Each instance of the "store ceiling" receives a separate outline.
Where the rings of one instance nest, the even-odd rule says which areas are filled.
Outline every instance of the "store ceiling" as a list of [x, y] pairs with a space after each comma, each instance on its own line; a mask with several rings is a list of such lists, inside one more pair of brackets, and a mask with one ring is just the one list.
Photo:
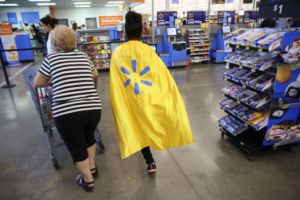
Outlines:
[[[116, 0], [51, 0], [50, 2], [56, 3], [55, 8], [70, 8], [75, 7], [73, 2], [91, 2], [91, 7], [104, 7], [107, 3], [109, 1], [118, 1]], [[13, 3], [17, 3], [18, 5], [18, 7], [36, 7], [37, 5], [37, 3], [49, 3], [47, 2], [31, 2], [27, 0], [5, 0], [5, 2], [1, 2], [0, 0], [1, 5], [3, 3], [8, 4]], [[124, 6], [128, 5], [129, 3], [130, 5], [129, 0], [117, 0], [120, 1], [124, 1]], [[40, 0], [42, 1], [44, 0]]]

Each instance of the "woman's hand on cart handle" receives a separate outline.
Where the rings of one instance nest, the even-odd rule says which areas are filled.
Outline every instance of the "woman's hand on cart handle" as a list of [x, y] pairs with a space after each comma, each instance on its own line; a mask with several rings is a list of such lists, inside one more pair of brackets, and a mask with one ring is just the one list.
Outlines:
[[37, 87], [44, 87], [49, 85], [49, 82], [51, 85], [51, 81], [50, 78], [46, 77], [46, 76], [39, 72], [37, 72], [37, 74], [34, 80], [34, 86]]

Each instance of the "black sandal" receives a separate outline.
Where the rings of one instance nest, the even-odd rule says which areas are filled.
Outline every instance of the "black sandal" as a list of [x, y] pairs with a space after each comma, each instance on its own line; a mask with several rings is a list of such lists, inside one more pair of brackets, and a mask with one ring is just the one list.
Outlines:
[[91, 171], [93, 178], [98, 178], [99, 173], [98, 172], [97, 167], [93, 168], [92, 167]]
[[76, 179], [77, 184], [81, 187], [87, 192], [92, 192], [94, 188], [94, 185], [91, 185], [95, 183], [94, 181], [89, 182], [85, 182], [83, 175], [79, 175]]

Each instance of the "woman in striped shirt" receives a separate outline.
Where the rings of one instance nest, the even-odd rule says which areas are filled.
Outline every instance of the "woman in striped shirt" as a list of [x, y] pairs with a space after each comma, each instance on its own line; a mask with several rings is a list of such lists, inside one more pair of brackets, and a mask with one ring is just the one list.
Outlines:
[[97, 177], [98, 173], [95, 164], [95, 159], [96, 147], [95, 143], [94, 132], [100, 119], [102, 106], [100, 99], [95, 88], [93, 77], [98, 75], [97, 71], [87, 56], [87, 55], [76, 50], [77, 43], [74, 31], [70, 28], [59, 24], [51, 33], [51, 41], [56, 53], [51, 54], [45, 57], [41, 67], [38, 72], [34, 82], [36, 87], [42, 87], [47, 85], [51, 79], [53, 90], [53, 97], [52, 110], [57, 129], [65, 143], [80, 174], [75, 178], [78, 184], [87, 191], [92, 191], [94, 186], [94, 182], [93, 178]]

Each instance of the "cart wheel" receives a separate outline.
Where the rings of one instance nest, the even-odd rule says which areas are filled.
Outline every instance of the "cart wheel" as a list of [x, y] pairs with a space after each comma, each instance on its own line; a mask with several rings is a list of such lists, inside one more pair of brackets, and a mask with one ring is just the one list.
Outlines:
[[98, 144], [98, 149], [99, 153], [104, 153], [105, 151], [105, 147], [100, 141]]
[[256, 158], [254, 155], [248, 154], [247, 158], [249, 162], [250, 161], [254, 161]]
[[60, 169], [59, 168], [58, 162], [56, 158], [52, 158], [52, 162], [55, 169], [56, 170]]
[[223, 139], [225, 134], [223, 132], [221, 135], [222, 140]]

